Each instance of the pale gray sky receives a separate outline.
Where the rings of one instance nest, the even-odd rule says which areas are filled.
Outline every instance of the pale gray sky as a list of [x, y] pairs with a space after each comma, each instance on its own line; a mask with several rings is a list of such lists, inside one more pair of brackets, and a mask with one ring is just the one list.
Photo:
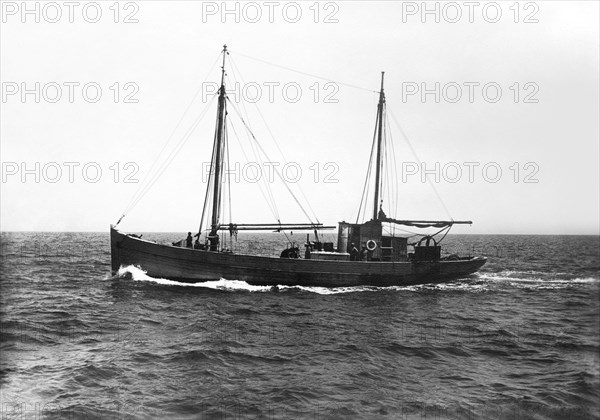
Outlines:
[[[256, 102], [286, 158], [303, 170], [298, 182], [320, 220], [328, 225], [356, 217], [373, 134], [377, 97], [381, 71], [385, 71], [387, 107], [403, 128], [452, 218], [474, 220], [473, 227], [454, 228], [454, 233], [539, 233], [574, 234], [599, 232], [599, 2], [480, 2], [472, 10], [463, 2], [427, 2], [430, 13], [423, 13], [422, 2], [228, 2], [229, 14], [224, 14], [222, 2], [164, 1], [109, 2], [82, 2], [71, 9], [63, 3], [27, 2], [30, 13], [24, 13], [21, 2], [3, 1], [0, 37], [2, 95], [0, 123], [2, 172], [1, 197], [1, 230], [28, 230], [103, 231], [119, 217], [141, 184], [124, 182], [127, 174], [142, 182], [197, 91], [201, 91], [166, 149], [171, 150], [206, 107], [203, 94], [219, 81], [219, 67], [214, 65], [225, 42], [229, 45], [234, 66], [228, 63], [228, 80], [241, 82], [241, 96], [253, 98], [259, 86], [262, 97]], [[121, 223], [124, 230], [151, 231], [187, 231], [197, 228], [203, 201], [202, 162], [209, 162], [216, 109], [214, 102], [167, 171]], [[414, 157], [390, 115], [390, 124], [398, 168], [399, 198], [395, 213], [398, 218], [449, 218]], [[257, 186], [242, 179], [235, 185], [233, 218], [239, 223], [274, 221]], [[246, 104], [251, 127], [274, 162], [284, 163], [253, 104]], [[282, 222], [305, 222], [291, 198], [277, 185], [275, 191]], [[240, 162], [241, 179], [246, 162], [235, 149], [238, 143], [230, 132], [232, 160]], [[247, 56], [333, 80], [336, 84], [253, 60]], [[239, 135], [244, 130], [229, 110]], [[386, 200], [383, 207], [390, 215], [392, 203]], [[102, 96], [93, 104], [98, 86]], [[421, 97], [423, 87], [432, 93]]]

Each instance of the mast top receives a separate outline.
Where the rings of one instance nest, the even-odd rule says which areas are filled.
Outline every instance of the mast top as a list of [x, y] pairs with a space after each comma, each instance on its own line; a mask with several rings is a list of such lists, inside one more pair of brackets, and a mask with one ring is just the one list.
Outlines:
[[[222, 88], [224, 86], [225, 70], [225, 59], [227, 54], [228, 54], [227, 50], [227, 46], [225, 43], [223, 46], [223, 50], [222, 73], [221, 84]], [[224, 89], [222, 89], [223, 93], [224, 95]]]
[[381, 90], [379, 91], [383, 92], [384, 88], [384, 76], [385, 72], [383, 70], [381, 73]]

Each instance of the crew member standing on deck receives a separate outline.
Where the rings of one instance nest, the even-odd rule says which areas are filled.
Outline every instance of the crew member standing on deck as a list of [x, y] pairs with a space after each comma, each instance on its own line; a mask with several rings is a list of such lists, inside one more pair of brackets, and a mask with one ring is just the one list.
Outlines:
[[359, 252], [354, 243], [351, 244], [350, 257], [350, 261], [358, 261], [359, 257]]
[[193, 248], [193, 238], [191, 232], [188, 232], [188, 235], [186, 239], [186, 247], [189, 248]]
[[360, 261], [367, 261], [367, 257], [368, 253], [367, 248], [364, 246], [363, 245], [360, 254]]

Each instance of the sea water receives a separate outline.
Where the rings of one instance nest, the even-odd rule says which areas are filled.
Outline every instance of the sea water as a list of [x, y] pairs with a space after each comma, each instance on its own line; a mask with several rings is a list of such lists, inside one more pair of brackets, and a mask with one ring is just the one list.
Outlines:
[[[488, 256], [488, 262], [477, 274], [445, 284], [382, 288], [261, 287], [228, 278], [194, 285], [149, 277], [141, 267], [122, 267], [117, 275], [110, 275], [109, 233], [1, 233], [1, 418], [225, 419], [600, 419], [599, 333], [600, 329], [600, 240], [597, 236], [449, 235], [444, 242], [447, 252]], [[286, 247], [286, 240], [267, 234], [252, 237], [251, 248], [268, 252]], [[144, 238], [167, 242], [183, 238], [181, 234], [144, 234]]]

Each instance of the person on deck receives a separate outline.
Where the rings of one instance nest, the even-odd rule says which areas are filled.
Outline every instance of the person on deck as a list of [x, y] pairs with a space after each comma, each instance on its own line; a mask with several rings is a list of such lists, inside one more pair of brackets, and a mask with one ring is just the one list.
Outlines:
[[364, 246], [362, 246], [360, 254], [360, 261], [367, 261], [367, 257], [368, 253], [367, 248]]
[[188, 232], [188, 234], [186, 240], [186, 247], [189, 248], [193, 248], [193, 238], [191, 232]]
[[351, 244], [350, 255], [350, 261], [358, 261], [359, 257], [359, 252], [354, 243]]
[[194, 243], [194, 249], [198, 249], [196, 250], [202, 249], [202, 245], [200, 243], [198, 238], [197, 238]]

